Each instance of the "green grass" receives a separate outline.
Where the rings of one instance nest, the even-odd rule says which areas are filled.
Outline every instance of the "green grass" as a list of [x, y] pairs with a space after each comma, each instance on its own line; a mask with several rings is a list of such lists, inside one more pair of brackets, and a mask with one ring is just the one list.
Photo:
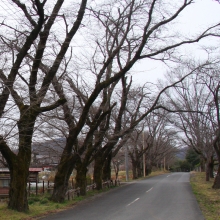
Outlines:
[[205, 181], [205, 173], [201, 172], [203, 173], [191, 173], [191, 180], [190, 180], [192, 188], [203, 214], [206, 220], [215, 220], [220, 219], [220, 189], [216, 190], [217, 189], [212, 189], [213, 181], [215, 180], [211, 179], [209, 182]]
[[[6, 220], [30, 220], [35, 218], [33, 217], [39, 217], [47, 214], [56, 212], [67, 209], [72, 206], [81, 201], [91, 197], [99, 193], [101, 192], [94, 191], [89, 191], [86, 196], [82, 196], [76, 197], [72, 200], [68, 201], [66, 201], [63, 203], [55, 203], [50, 201], [49, 199], [49, 195], [43, 194], [45, 195], [40, 195], [36, 196], [36, 195], [28, 197], [29, 209], [30, 210], [26, 213], [22, 213], [15, 211], [7, 209], [7, 203], [5, 202], [0, 202], [0, 218]], [[105, 189], [101, 191], [102, 192], [106, 191], [106, 189]]]

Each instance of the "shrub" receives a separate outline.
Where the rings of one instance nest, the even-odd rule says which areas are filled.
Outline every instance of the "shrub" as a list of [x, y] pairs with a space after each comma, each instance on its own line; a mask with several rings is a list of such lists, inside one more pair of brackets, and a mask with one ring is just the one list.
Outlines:
[[40, 200], [40, 204], [47, 204], [49, 202], [48, 198], [44, 198]]

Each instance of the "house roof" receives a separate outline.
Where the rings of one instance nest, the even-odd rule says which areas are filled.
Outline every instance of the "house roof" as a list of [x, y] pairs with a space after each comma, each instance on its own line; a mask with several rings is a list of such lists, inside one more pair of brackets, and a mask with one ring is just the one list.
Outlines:
[[[44, 170], [41, 168], [29, 168], [29, 172], [40, 172]], [[10, 172], [8, 168], [0, 168], [0, 172]]]
[[29, 168], [29, 172], [40, 172], [44, 170], [41, 168]]

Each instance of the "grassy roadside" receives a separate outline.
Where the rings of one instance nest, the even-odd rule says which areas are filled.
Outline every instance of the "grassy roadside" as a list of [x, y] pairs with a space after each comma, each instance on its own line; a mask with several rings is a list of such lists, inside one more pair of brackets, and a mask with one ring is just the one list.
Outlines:
[[191, 173], [191, 177], [190, 181], [192, 188], [203, 214], [206, 220], [215, 220], [220, 219], [220, 190], [218, 190], [212, 189], [213, 181], [212, 179], [208, 182], [205, 181], [205, 173], [201, 173], [195, 172], [196, 173]]
[[[150, 173], [150, 174], [145, 177], [143, 177], [136, 180], [139, 180], [151, 177], [156, 176], [167, 173], [171, 173], [169, 171], [159, 170], [155, 171], [154, 171]], [[124, 171], [119, 171], [119, 178], [121, 182], [125, 182], [126, 180], [126, 172]], [[132, 173], [133, 172], [129, 171], [129, 180], [128, 180], [129, 182], [134, 180], [132, 178]], [[112, 175], [113, 177], [114, 179], [114, 175]]]
[[[72, 206], [76, 205], [78, 202], [83, 201], [87, 199], [92, 198], [97, 195], [104, 192], [106, 192], [110, 189], [102, 189], [104, 190], [98, 192], [96, 191], [89, 191], [86, 196], [75, 197], [74, 200], [66, 201], [63, 203], [57, 204], [59, 203], [54, 203], [49, 200], [49, 195], [45, 195], [33, 196], [29, 197], [29, 211], [26, 213], [22, 213], [7, 209], [7, 203], [5, 202], [0, 202], [0, 219], [7, 220], [28, 220], [37, 219], [47, 214], [61, 211], [69, 208]], [[163, 171], [154, 171], [156, 172], [152, 172], [149, 176], [145, 177], [146, 178], [166, 173]], [[125, 181], [125, 172], [121, 171], [119, 175], [120, 177], [121, 182]], [[132, 181], [131, 176], [130, 176], [128, 181]]]
[[37, 219], [47, 214], [61, 211], [69, 208], [86, 199], [91, 198], [100, 193], [108, 191], [110, 189], [104, 189], [98, 192], [96, 191], [92, 191], [88, 192], [86, 196], [82, 196], [76, 197], [72, 200], [68, 201], [66, 201], [63, 203], [55, 203], [50, 201], [49, 198], [50, 194], [39, 195], [37, 196], [35, 195], [28, 198], [29, 206], [29, 211], [26, 213], [22, 213], [15, 211], [7, 209], [7, 203], [5, 202], [0, 202], [0, 219], [7, 220], [28, 220]]

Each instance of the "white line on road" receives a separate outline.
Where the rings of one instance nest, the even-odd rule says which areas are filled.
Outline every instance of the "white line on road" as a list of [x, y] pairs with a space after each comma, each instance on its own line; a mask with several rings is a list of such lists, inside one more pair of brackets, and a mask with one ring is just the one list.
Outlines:
[[134, 203], [138, 200], [140, 199], [138, 198], [136, 199], [132, 202], [127, 205], [128, 206], [129, 206]]
[[150, 188], [147, 192], [146, 190], [146, 193], [150, 192], [153, 188], [154, 187]]
[[171, 175], [166, 176], [169, 177]]

